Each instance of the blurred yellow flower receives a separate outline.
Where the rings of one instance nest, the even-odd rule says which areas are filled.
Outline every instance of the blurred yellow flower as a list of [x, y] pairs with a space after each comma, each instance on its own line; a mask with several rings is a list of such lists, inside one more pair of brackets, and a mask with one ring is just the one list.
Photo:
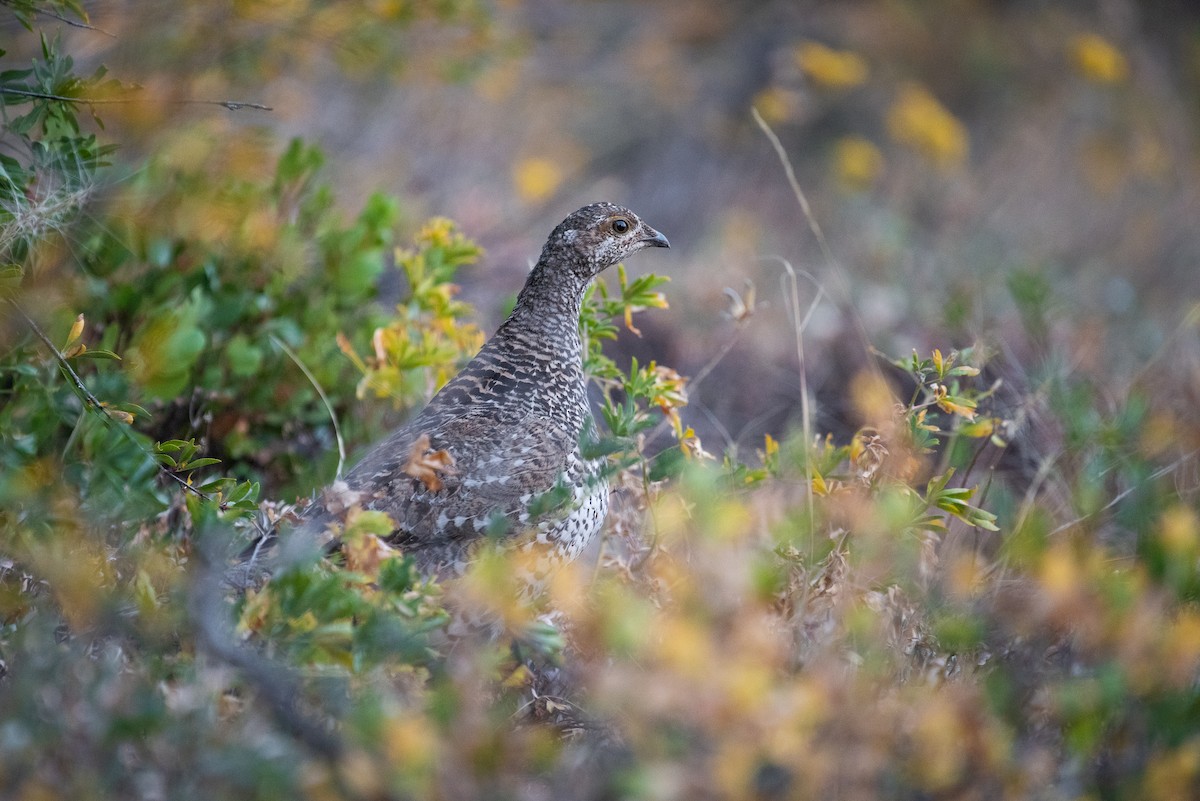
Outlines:
[[1114, 83], [1124, 80], [1128, 71], [1128, 65], [1124, 55], [1110, 42], [1096, 34], [1089, 33], [1077, 36], [1071, 41], [1070, 54], [1075, 67], [1082, 76], [1097, 83]]
[[864, 189], [872, 185], [883, 171], [884, 159], [879, 149], [867, 139], [856, 136], [848, 136], [841, 139], [835, 144], [833, 156], [834, 168], [837, 179], [845, 186], [854, 189]]
[[526, 202], [533, 203], [539, 202], [551, 197], [560, 185], [564, 176], [558, 166], [550, 159], [533, 157], [522, 160], [515, 165], [513, 171], [513, 180], [518, 196]]
[[776, 123], [784, 121], [793, 116], [797, 103], [795, 95], [791, 92], [780, 87], [768, 87], [757, 93], [752, 100], [752, 105], [768, 123]]
[[1200, 541], [1200, 521], [1192, 510], [1185, 506], [1181, 505], [1168, 509], [1162, 516], [1160, 540], [1165, 550], [1172, 556], [1184, 558], [1189, 557], [1195, 552]]
[[817, 42], [804, 42], [795, 49], [795, 60], [800, 69], [818, 86], [831, 89], [842, 89], [857, 86], [865, 82], [869, 73], [868, 65], [862, 57], [851, 51], [835, 50]]
[[456, 230], [454, 222], [444, 217], [434, 217], [427, 221], [418, 232], [416, 239], [419, 245], [430, 247], [449, 247], [452, 243]]
[[382, 19], [398, 19], [402, 18], [404, 14], [412, 11], [410, 4], [404, 0], [373, 0], [367, 4], [372, 15]]
[[937, 166], [945, 168], [961, 165], [965, 160], [968, 150], [968, 137], [965, 127], [931, 94], [923, 87], [915, 84], [906, 84], [888, 113], [887, 122], [889, 132], [896, 140], [917, 150], [932, 160]]
[[398, 716], [385, 719], [381, 734], [381, 745], [389, 760], [396, 763], [414, 764], [422, 768], [427, 767], [435, 757], [436, 732], [429, 729], [428, 720], [417, 717], [402, 717]]

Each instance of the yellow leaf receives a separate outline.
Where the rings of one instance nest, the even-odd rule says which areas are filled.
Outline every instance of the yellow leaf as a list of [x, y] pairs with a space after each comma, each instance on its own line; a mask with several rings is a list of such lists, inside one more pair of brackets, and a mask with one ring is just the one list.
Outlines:
[[244, 638], [261, 630], [266, 623], [272, 608], [271, 594], [269, 590], [259, 591], [251, 590], [247, 592], [246, 601], [236, 629], [238, 634]]
[[641, 331], [633, 325], [632, 319], [633, 307], [629, 306], [626, 306], [624, 312], [624, 321], [626, 329], [635, 335], [641, 338]]
[[107, 403], [101, 401], [101, 406], [109, 417], [123, 423], [131, 425], [135, 422], [135, 416], [129, 412], [109, 407]]
[[995, 431], [997, 425], [1000, 421], [996, 418], [986, 418], [963, 425], [959, 430], [962, 435], [973, 438], [983, 438], [991, 436]]
[[519, 664], [502, 683], [502, 686], [512, 689], [524, 687], [528, 685], [532, 682], [533, 676], [528, 667], [523, 664]]
[[428, 247], [445, 247], [451, 244], [456, 233], [455, 224], [452, 220], [444, 217], [435, 217], [426, 222], [415, 238], [417, 242]]
[[66, 342], [66, 346], [69, 346], [81, 337], [85, 324], [85, 316], [80, 312], [71, 328]]
[[1195, 512], [1185, 506], [1174, 506], [1162, 515], [1160, 539], [1166, 551], [1174, 556], [1182, 557], [1195, 552], [1200, 541], [1200, 521]]
[[367, 372], [367, 366], [357, 354], [353, 346], [343, 332], [339, 331], [336, 335], [336, 342], [339, 348], [361, 372]]
[[[399, 553], [372, 532], [344, 538], [342, 551], [348, 568], [369, 577], [375, 578], [383, 561]], [[347, 525], [347, 532], [352, 531], [354, 518], [357, 514], [371, 514], [357, 509], [351, 512]]]
[[974, 420], [976, 413], [972, 403], [963, 399], [950, 396], [940, 398], [936, 404], [944, 411], [965, 417], [969, 420]]
[[293, 630], [300, 633], [309, 632], [315, 630], [319, 624], [315, 615], [310, 609], [302, 615], [289, 621]]
[[679, 439], [681, 449], [686, 457], [690, 459], [711, 460], [715, 458], [712, 454], [704, 450], [699, 438], [695, 433], [692, 427], [688, 426]]

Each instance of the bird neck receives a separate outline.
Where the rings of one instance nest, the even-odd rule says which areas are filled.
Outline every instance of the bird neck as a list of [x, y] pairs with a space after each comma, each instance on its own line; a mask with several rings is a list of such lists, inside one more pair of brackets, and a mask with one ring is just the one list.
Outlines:
[[519, 295], [513, 312], [501, 327], [501, 332], [520, 332], [532, 334], [545, 345], [555, 349], [571, 350], [578, 356], [581, 347], [578, 326], [584, 292], [590, 279], [562, 265], [551, 267], [541, 259], [533, 269]]

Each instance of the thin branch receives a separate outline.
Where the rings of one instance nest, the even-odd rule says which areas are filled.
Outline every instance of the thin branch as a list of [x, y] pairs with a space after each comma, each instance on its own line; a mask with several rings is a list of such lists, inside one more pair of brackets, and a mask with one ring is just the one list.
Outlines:
[[[89, 105], [114, 105], [155, 102], [146, 98], [77, 98], [42, 92], [5, 87], [0, 87], [0, 93], [31, 98]], [[169, 99], [160, 101], [170, 105], [214, 105], [223, 107], [231, 111], [246, 109], [273, 111], [273, 107], [251, 102], [228, 100], [182, 99]]]
[[[731, 335], [716, 353], [696, 374], [688, 379], [686, 387], [689, 394], [694, 393], [696, 388], [730, 352], [738, 340], [741, 333], [745, 326], [745, 320], [737, 322], [734, 330]], [[648, 432], [645, 439], [646, 443], [653, 443], [671, 426], [670, 418], [664, 416], [654, 428]]]
[[316, 391], [330, 416], [338, 449], [339, 457], [335, 476], [335, 480], [341, 478], [346, 458], [346, 451], [338, 420], [331, 403], [326, 394], [314, 375], [293, 350], [285, 343], [274, 335], [270, 335], [270, 340], [288, 355], [310, 382]]
[[1188, 461], [1200, 454], [1200, 450], [1194, 450], [1182, 456], [1174, 462], [1159, 469], [1149, 476], [1145, 481], [1137, 482], [1111, 499], [1108, 503], [1099, 509], [1058, 526], [1050, 532], [1050, 536], [1057, 534], [1074, 527], [1087, 520], [1111, 509], [1128, 496], [1148, 483], [1177, 470]]
[[[74, 20], [49, 10], [37, 8], [33, 8], [32, 10], [36, 15], [46, 16], [73, 27], [94, 31], [105, 35], [115, 39], [116, 35], [110, 32], [85, 22]], [[14, 4], [9, 0], [0, 0], [0, 5], [12, 7]]]
[[738, 321], [732, 334], [726, 341], [701, 369], [688, 380], [688, 391], [693, 391], [729, 353], [737, 342], [744, 327], [744, 321]]
[[821, 249], [823, 255], [830, 264], [834, 264], [834, 259], [821, 228], [812, 212], [806, 196], [802, 190], [799, 184], [787, 153], [778, 137], [760, 114], [756, 108], [752, 107], [751, 112], [752, 116], [771, 144], [781, 163], [790, 186], [800, 204], [805, 218]]
[[[811, 408], [807, 375], [807, 362], [805, 353], [803, 331], [822, 298], [824, 291], [820, 284], [809, 273], [803, 272], [817, 287], [817, 293], [803, 319], [801, 319], [797, 272], [786, 259], [779, 258], [786, 271], [791, 291], [784, 294], [785, 304], [792, 319], [798, 356], [801, 397], [801, 415], [806, 457], [805, 462], [806, 491], [809, 516], [810, 530], [815, 531], [815, 508], [812, 485], [813, 481], [811, 460], [808, 449], [812, 446], [813, 438], [811, 419]], [[792, 181], [795, 180], [789, 164], [787, 168]], [[824, 241], [822, 236], [822, 245], [824, 250]], [[814, 218], [812, 225], [817, 225]]]
[[[51, 352], [60, 367], [68, 376], [85, 403], [85, 409], [91, 409], [110, 425], [114, 425], [127, 436], [129, 435], [127, 428], [116, 423], [108, 413], [104, 406], [86, 386], [69, 361], [32, 317], [28, 315], [15, 299], [8, 298], [7, 302], [14, 308], [33, 332]], [[130, 437], [131, 441], [154, 463], [160, 472], [174, 480], [185, 490], [205, 500], [213, 500], [209, 496], [163, 465], [140, 443]]]
[[[866, 328], [860, 316], [851, 304], [851, 294], [848, 282], [843, 272], [838, 265], [828, 244], [823, 232], [799, 183], [789, 157], [778, 137], [756, 109], [752, 107], [751, 112], [754, 119], [772, 146], [781, 164], [790, 187], [800, 206], [804, 217], [818, 244], [832, 276], [838, 280], [843, 301], [831, 298], [838, 309], [849, 316], [856, 329], [864, 349], [868, 354], [874, 350]], [[878, 367], [873, 360], [867, 360], [867, 368], [878, 374]]]
[[338, 758], [344, 753], [345, 744], [320, 722], [305, 714], [297, 704], [301, 688], [299, 679], [288, 667], [239, 644], [224, 614], [228, 607], [223, 598], [210, 544], [203, 536], [197, 544], [201, 567], [190, 595], [189, 611], [201, 643], [212, 656], [237, 670], [262, 698], [276, 723], [310, 750], [336, 767]]
[[24, 320], [27, 325], [51, 352], [60, 366], [70, 379], [88, 406], [108, 417], [101, 403], [91, 392], [81, 379], [65, 356], [57, 347], [38, 324], [32, 319], [16, 301], [10, 298], [8, 302]]

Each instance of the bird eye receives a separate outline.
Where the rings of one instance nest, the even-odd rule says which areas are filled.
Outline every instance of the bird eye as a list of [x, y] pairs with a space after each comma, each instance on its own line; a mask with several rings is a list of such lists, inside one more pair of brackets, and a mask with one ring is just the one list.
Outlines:
[[625, 233], [630, 229], [630, 225], [628, 221], [622, 218], [618, 218], [613, 221], [612, 226], [613, 230], [618, 233]]

